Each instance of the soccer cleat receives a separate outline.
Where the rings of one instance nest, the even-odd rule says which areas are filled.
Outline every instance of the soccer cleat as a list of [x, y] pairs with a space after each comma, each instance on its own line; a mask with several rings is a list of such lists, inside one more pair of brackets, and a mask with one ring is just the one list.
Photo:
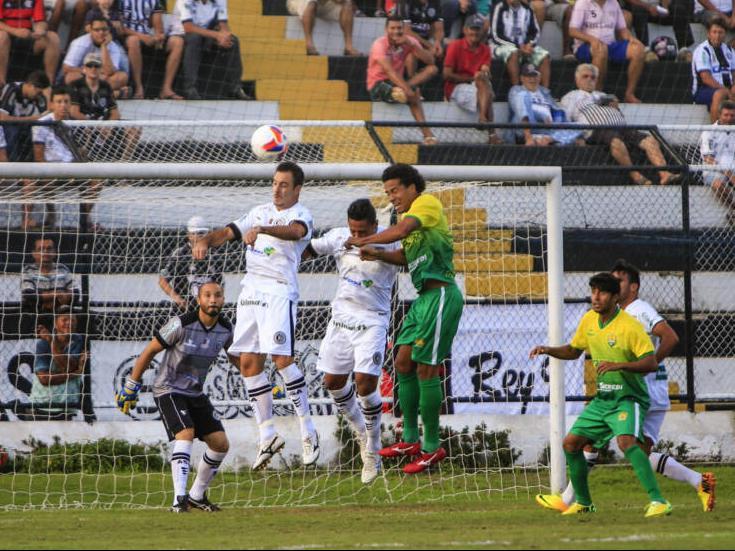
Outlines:
[[361, 482], [364, 484], [370, 484], [378, 477], [382, 469], [382, 461], [380, 456], [374, 452], [367, 451], [362, 455], [363, 465], [361, 476]]
[[218, 505], [211, 503], [205, 493], [201, 500], [197, 500], [189, 496], [188, 501], [189, 505], [194, 508], [210, 513], [222, 511]]
[[407, 474], [416, 474], [424, 471], [429, 467], [438, 463], [446, 458], [447, 454], [445, 450], [441, 447], [430, 453], [422, 453], [420, 457], [414, 461], [404, 466], [403, 471]]
[[562, 497], [558, 494], [538, 494], [535, 498], [536, 502], [541, 506], [545, 508], [555, 510], [563, 513], [570, 507], [564, 502]]
[[186, 494], [182, 496], [176, 496], [176, 502], [169, 510], [170, 512], [177, 513], [186, 513], [190, 512], [189, 498]]
[[574, 502], [565, 510], [560, 514], [565, 515], [571, 515], [589, 513], [595, 513], [597, 508], [592, 504], [588, 505], [584, 505]]
[[303, 453], [303, 466], [307, 467], [315, 464], [320, 454], [319, 438], [318, 433], [314, 432], [303, 439], [302, 445]]
[[668, 515], [670, 515], [672, 511], [672, 507], [670, 503], [664, 502], [652, 501], [646, 506], [645, 511], [645, 518]]
[[268, 441], [260, 446], [256, 459], [252, 467], [253, 470], [257, 470], [263, 468], [265, 468], [274, 455], [280, 451], [285, 445], [285, 441], [279, 435], [275, 435]]
[[702, 479], [697, 490], [698, 496], [702, 503], [704, 512], [711, 512], [715, 506], [715, 489], [716, 481], [714, 473], [710, 472], [706, 472], [702, 474]]
[[380, 456], [390, 458], [394, 457], [413, 456], [419, 455], [421, 452], [420, 442], [411, 443], [399, 442], [382, 449], [378, 452]]

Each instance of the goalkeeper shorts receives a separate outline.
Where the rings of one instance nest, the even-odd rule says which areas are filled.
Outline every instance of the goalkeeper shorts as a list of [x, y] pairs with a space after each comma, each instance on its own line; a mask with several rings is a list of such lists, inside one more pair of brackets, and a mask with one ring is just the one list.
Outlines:
[[221, 422], [217, 417], [209, 398], [204, 394], [194, 397], [176, 393], [168, 393], [153, 398], [158, 408], [169, 439], [173, 441], [178, 433], [186, 429], [194, 429], [195, 437], [200, 439], [209, 434], [220, 431], [224, 432], [224, 428]]

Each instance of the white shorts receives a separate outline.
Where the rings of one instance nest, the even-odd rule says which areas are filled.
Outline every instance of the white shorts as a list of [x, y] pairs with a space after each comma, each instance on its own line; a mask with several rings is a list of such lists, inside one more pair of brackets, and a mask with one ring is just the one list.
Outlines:
[[296, 312], [296, 304], [285, 297], [259, 293], [244, 286], [238, 301], [233, 343], [227, 351], [231, 354], [250, 353], [269, 354], [285, 356], [294, 356]]
[[456, 85], [451, 95], [450, 100], [456, 103], [462, 109], [473, 113], [477, 113], [477, 87], [475, 83], [461, 83]]
[[317, 364], [317, 370], [334, 375], [347, 375], [353, 371], [379, 377], [381, 373], [386, 346], [387, 330], [385, 326], [375, 325], [371, 326], [355, 325], [338, 322], [332, 319], [329, 323], [326, 334], [321, 344]]
[[645, 436], [651, 439], [654, 445], [658, 442], [661, 428], [666, 414], [665, 410], [648, 411], [644, 419], [643, 431]]
[[298, 15], [301, 19], [305, 11], [309, 4], [313, 2], [317, 4], [317, 10], [316, 15], [323, 19], [338, 21], [344, 4], [349, 2], [349, 0], [287, 0], [287, 10], [293, 15]]

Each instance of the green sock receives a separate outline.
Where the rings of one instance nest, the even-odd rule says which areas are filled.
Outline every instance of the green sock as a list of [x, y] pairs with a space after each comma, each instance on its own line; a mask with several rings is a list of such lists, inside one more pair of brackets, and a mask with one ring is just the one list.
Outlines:
[[420, 412], [424, 430], [422, 450], [425, 453], [430, 453], [436, 451], [439, 447], [440, 443], [439, 424], [440, 413], [443, 395], [440, 377], [433, 378], [419, 381], [420, 393]]
[[574, 453], [565, 452], [566, 460], [569, 470], [569, 474], [576, 497], [576, 502], [584, 506], [592, 505], [588, 482], [588, 467], [582, 450]]
[[633, 445], [624, 452], [625, 456], [631, 463], [636, 475], [652, 501], [666, 502], [662, 495], [648, 457], [642, 449], [637, 445]]
[[408, 374], [397, 373], [398, 387], [398, 397], [403, 416], [403, 441], [409, 443], [419, 442], [418, 420], [419, 400], [420, 391], [418, 378], [416, 372], [412, 372]]

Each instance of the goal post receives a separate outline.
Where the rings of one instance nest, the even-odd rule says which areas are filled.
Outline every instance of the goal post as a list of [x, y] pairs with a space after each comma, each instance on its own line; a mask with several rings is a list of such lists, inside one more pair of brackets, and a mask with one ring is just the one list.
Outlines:
[[[36, 200], [14, 187], [7, 196], [8, 209], [28, 201], [68, 205], [89, 200], [100, 214], [101, 227], [91, 228], [89, 247], [107, 247], [106, 252], [80, 263], [92, 279], [101, 274], [112, 282], [91, 283], [91, 309], [97, 309], [105, 321], [102, 340], [145, 343], [160, 320], [160, 297], [126, 297], [119, 279], [112, 278], [118, 267], [140, 274], [159, 270], [168, 254], [163, 242], [181, 234], [188, 217], [202, 205], [217, 212], [208, 216], [222, 226], [248, 210], [250, 204], [266, 201], [275, 163], [4, 163], [2, 178], [7, 181], [33, 180], [41, 194]], [[569, 316], [564, 309], [561, 167], [519, 167], [414, 165], [428, 182], [427, 191], [441, 197], [456, 237], [466, 303], [476, 325], [466, 339], [491, 340], [494, 325], [481, 321], [494, 309], [519, 308], [514, 324], [524, 329], [523, 309], [528, 308], [547, 325], [543, 336], [550, 345], [561, 345], [569, 331]], [[473, 432], [476, 425], [494, 421], [487, 434], [495, 434], [505, 418], [502, 410], [492, 413], [491, 406], [548, 402], [548, 429], [544, 440], [549, 446], [550, 483], [542, 482], [536, 456], [526, 456], [517, 466], [512, 458], [510, 469], [534, 469], [538, 481], [528, 481], [502, 482], [500, 490], [561, 490], [565, 482], [565, 461], [561, 444], [565, 431], [565, 363], [552, 359], [541, 370], [548, 373], [546, 390], [534, 395], [532, 377], [519, 366], [517, 387], [511, 392], [512, 380], [504, 381], [500, 392], [484, 387], [492, 370], [482, 371], [482, 364], [464, 383], [454, 371], [448, 407], [471, 405], [473, 414], [455, 416]], [[367, 194], [378, 208], [384, 223], [390, 215], [382, 193], [381, 176], [386, 163], [302, 163], [306, 179], [301, 201], [314, 213], [315, 228], [322, 231], [346, 222], [346, 203]], [[227, 495], [230, 504], [266, 504], [315, 503], [333, 478], [335, 486], [353, 467], [333, 458], [315, 481], [306, 481], [301, 475], [273, 474], [268, 477], [288, 486], [287, 496], [271, 500], [237, 497], [238, 482], [223, 477], [222, 495]], [[227, 419], [247, 421], [252, 438], [251, 413], [238, 375], [222, 374], [222, 386], [239, 387], [241, 391], [212, 397], [217, 409]], [[446, 483], [457, 484], [473, 470], [487, 477], [495, 470], [472, 461], [476, 442], [449, 451], [464, 458], [447, 471]], [[521, 289], [511, 267], [520, 262], [515, 246], [526, 251], [530, 263], [523, 270], [542, 270], [544, 289]], [[51, 187], [58, 180], [77, 182], [100, 181], [103, 190], [98, 197], [83, 200], [73, 194], [54, 194]], [[322, 327], [328, 302], [305, 303], [299, 323], [313, 332]], [[234, 261], [225, 268], [228, 293], [236, 295], [243, 266]], [[412, 296], [405, 278], [398, 285], [396, 317], [399, 321]], [[516, 358], [526, 357], [534, 342], [523, 341], [525, 333], [516, 327], [512, 341]], [[126, 503], [154, 505], [165, 491], [166, 484], [155, 486], [144, 499], [133, 494]], [[93, 362], [108, 361], [118, 348], [128, 355], [133, 348], [103, 342]], [[111, 388], [106, 388], [94, 405], [115, 413]], [[322, 415], [333, 413], [324, 393], [312, 403]], [[329, 267], [313, 272], [323, 295]], [[153, 419], [155, 411], [143, 400], [138, 420]], [[14, 497], [24, 493], [22, 473], [15, 472]], [[238, 470], [250, 461], [244, 453], [226, 468]], [[461, 350], [454, 361], [465, 366], [472, 352]], [[400, 499], [395, 490], [414, 492], [402, 482], [396, 482], [391, 499]], [[95, 504], [107, 498], [99, 489], [90, 501]], [[315, 361], [313, 356], [301, 355], [302, 367]], [[290, 417], [288, 401], [276, 401]], [[116, 426], [125, 431], [126, 423], [113, 416]], [[3, 475], [0, 469], [0, 502], [3, 494]], [[144, 307], [133, 299], [148, 300]], [[390, 391], [383, 396], [390, 405]], [[113, 360], [122, 365], [124, 356]], [[101, 457], [110, 451], [96, 451]]]

